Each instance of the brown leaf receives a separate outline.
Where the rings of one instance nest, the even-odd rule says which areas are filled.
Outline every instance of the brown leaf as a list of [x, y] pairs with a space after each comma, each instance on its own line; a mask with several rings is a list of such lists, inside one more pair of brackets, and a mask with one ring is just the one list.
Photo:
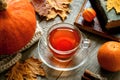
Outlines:
[[22, 70], [23, 71], [21, 67], [22, 65], [22, 64], [18, 62], [12, 67], [11, 71], [7, 74], [7, 77], [8, 75], [7, 80], [24, 80], [23, 77], [22, 73], [23, 74]]
[[47, 16], [49, 12], [49, 11], [51, 8], [51, 6], [45, 1], [47, 0], [31, 0], [31, 2], [33, 5], [36, 12], [41, 16]]
[[43, 76], [45, 76], [45, 73], [42, 67], [41, 66], [42, 62], [37, 59], [35, 59], [31, 57], [31, 58], [26, 60], [24, 64], [25, 65], [31, 70], [33, 74]]
[[65, 18], [66, 18], [68, 13], [70, 12], [69, 5], [72, 1], [73, 0], [47, 0], [45, 1], [43, 0], [41, 5], [40, 0], [32, 0], [32, 2], [36, 12], [41, 16], [46, 16], [47, 20], [53, 19], [54, 18], [58, 15], [63, 19], [61, 20], [65, 20]]
[[23, 62], [24, 63], [17, 62], [8, 73], [7, 76], [7, 80], [37, 80], [37, 76], [40, 75], [41, 76], [45, 76], [45, 72], [43, 68], [41, 66], [42, 62], [39, 60], [32, 57], [28, 59]]

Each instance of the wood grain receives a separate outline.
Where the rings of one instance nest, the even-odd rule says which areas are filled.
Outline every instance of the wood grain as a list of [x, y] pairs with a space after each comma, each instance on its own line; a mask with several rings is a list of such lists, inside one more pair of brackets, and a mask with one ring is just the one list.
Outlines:
[[[91, 40], [91, 45], [88, 49], [88, 54], [89, 58], [87, 62], [81, 67], [78, 68], [78, 69], [71, 71], [63, 72], [65, 71], [57, 71], [50, 68], [43, 64], [43, 66], [47, 74], [47, 77], [40, 77], [39, 75], [38, 80], [81, 80], [81, 76], [83, 75], [85, 69], [87, 69], [95, 73], [97, 73], [105, 77], [109, 80], [120, 80], [120, 72], [113, 73], [105, 71], [106, 70], [101, 69], [98, 63], [97, 58], [97, 52], [99, 48], [104, 42], [109, 41], [105, 39], [96, 35], [94, 35], [85, 31], [82, 32]], [[84, 0], [73, 0], [73, 1], [70, 7], [71, 8], [71, 12], [68, 16], [66, 20], [63, 22], [74, 24], [74, 22], [76, 18], [79, 13], [80, 9], [81, 8], [83, 3], [84, 3]], [[54, 19], [49, 21], [45, 21], [43, 18], [42, 21], [40, 17], [36, 18], [38, 19], [40, 27], [44, 28], [43, 29], [44, 34], [42, 35], [46, 35], [47, 31], [52, 25], [58, 23], [63, 21], [58, 17], [57, 17]], [[24, 60], [31, 56], [33, 56], [40, 59], [38, 53], [38, 43], [37, 43], [25, 51], [23, 53], [22, 60]], [[0, 80], [5, 80], [5, 75], [7, 71], [6, 71], [0, 74]]]

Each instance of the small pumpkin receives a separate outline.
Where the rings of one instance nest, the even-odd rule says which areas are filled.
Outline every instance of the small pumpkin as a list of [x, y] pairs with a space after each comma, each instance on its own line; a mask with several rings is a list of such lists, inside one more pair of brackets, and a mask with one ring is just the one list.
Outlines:
[[106, 70], [113, 72], [120, 71], [120, 43], [115, 41], [110, 41], [106, 42], [99, 48], [97, 57], [98, 59], [98, 61], [101, 67]]
[[96, 13], [94, 9], [92, 8], [87, 8], [83, 11], [82, 15], [85, 20], [89, 22], [93, 22], [91, 21], [96, 17]]
[[15, 53], [27, 44], [32, 38], [35, 32], [36, 24], [36, 18], [33, 6], [30, 4], [29, 0], [0, 0], [0, 55], [7, 54], [11, 54]]

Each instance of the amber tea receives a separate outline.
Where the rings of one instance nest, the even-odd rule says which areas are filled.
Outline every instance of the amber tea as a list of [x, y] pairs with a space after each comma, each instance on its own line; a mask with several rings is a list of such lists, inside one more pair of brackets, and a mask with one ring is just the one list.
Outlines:
[[73, 25], [68, 24], [70, 25], [66, 24], [68, 25], [61, 25], [53, 27], [55, 29], [50, 30], [49, 34], [48, 35], [48, 40], [49, 44], [48, 46], [53, 54], [54, 57], [58, 59], [65, 60], [69, 59], [69, 57], [70, 59], [72, 55], [73, 56], [78, 48], [80, 43], [81, 37], [79, 30], [73, 27], [70, 27]]

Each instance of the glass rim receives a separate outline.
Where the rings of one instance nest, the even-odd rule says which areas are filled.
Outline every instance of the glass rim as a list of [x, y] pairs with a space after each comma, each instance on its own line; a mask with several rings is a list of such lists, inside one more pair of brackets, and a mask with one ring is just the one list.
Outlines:
[[[79, 34], [80, 40], [79, 39], [79, 44], [75, 47], [72, 49], [64, 51], [60, 50], [58, 50], [53, 47], [52, 46], [48, 39], [49, 36], [46, 37], [47, 42], [49, 47], [53, 50], [58, 54], [65, 54], [63, 53], [68, 54], [70, 53], [68, 52], [73, 52], [74, 51], [80, 47], [81, 47], [83, 39], [83, 37], [82, 33], [78, 28], [73, 25], [69, 23], [57, 23], [53, 25], [48, 29], [47, 35], [49, 35], [50, 32], [57, 28], [56, 26], [62, 27], [60, 26], [62, 25], [68, 25], [69, 27], [67, 28], [71, 28], [77, 30]], [[68, 26], [64, 26], [66, 27]], [[56, 28], [53, 28], [54, 27]]]

